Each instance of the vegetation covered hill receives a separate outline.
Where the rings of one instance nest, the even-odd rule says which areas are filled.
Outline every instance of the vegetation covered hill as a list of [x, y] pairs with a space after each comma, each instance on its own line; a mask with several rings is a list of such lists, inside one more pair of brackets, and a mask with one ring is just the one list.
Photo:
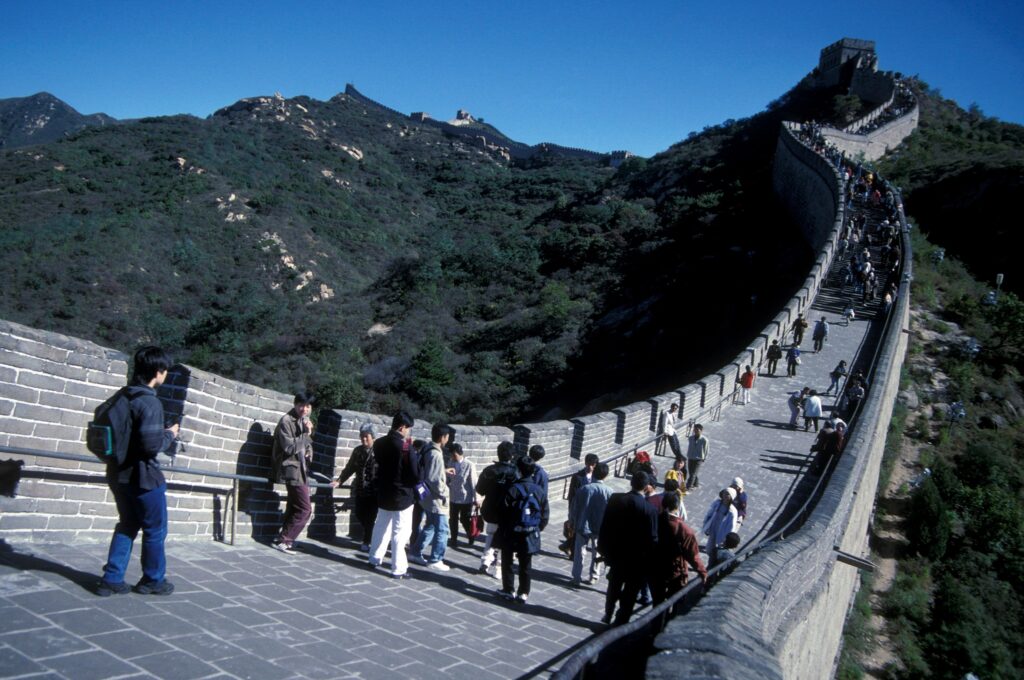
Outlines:
[[49, 143], [60, 139], [67, 134], [80, 130], [88, 126], [101, 126], [115, 124], [117, 120], [103, 113], [84, 115], [49, 93], [42, 92], [26, 97], [0, 99], [0, 149], [10, 149], [19, 147]]
[[732, 356], [769, 320], [806, 274], [811, 256], [770, 195], [769, 172], [780, 120], [822, 116], [832, 94], [797, 87], [758, 116], [707, 129], [650, 160], [633, 159], [616, 171], [603, 163], [545, 155], [511, 163], [496, 152], [340, 95], [328, 101], [266, 97], [241, 101], [204, 120], [186, 116], [145, 119], [107, 128], [89, 128], [57, 143], [0, 153], [0, 263], [9, 276], [0, 295], [0, 315], [15, 321], [76, 335], [127, 350], [141, 342], [160, 342], [188, 364], [286, 392], [306, 383], [321, 391], [326, 405], [385, 411], [405, 404], [424, 417], [486, 423], [551, 415], [567, 416], [684, 383]]
[[918, 130], [894, 153], [880, 164], [881, 170], [903, 188], [906, 207], [934, 243], [956, 253], [975, 275], [991, 285], [997, 273], [1007, 273], [1006, 287], [1024, 295], [1024, 281], [1014, 248], [992, 248], [993, 243], [1008, 244], [1016, 239], [1017, 198], [1024, 189], [1024, 127], [985, 116], [975, 105], [966, 111], [923, 82], [915, 81], [914, 85], [920, 104], [921, 117]]

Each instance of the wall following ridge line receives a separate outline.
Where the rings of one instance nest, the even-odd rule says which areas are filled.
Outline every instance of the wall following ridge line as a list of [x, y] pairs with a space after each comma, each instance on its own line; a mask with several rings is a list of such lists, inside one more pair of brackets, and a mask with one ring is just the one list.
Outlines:
[[[872, 380], [873, 386], [851, 437], [822, 497], [804, 526], [792, 536], [761, 549], [740, 565], [734, 574], [720, 582], [684, 619], [671, 620], [654, 645], [664, 651], [649, 660], [646, 676], [656, 678], [684, 677], [723, 678], [750, 677], [803, 679], [832, 677], [848, 607], [858, 579], [856, 568], [836, 562], [835, 549], [859, 556], [867, 553], [867, 528], [873, 510], [878, 475], [907, 342], [903, 329], [909, 322], [909, 277], [903, 278]], [[795, 140], [788, 125], [783, 128], [778, 154], [791, 156], [776, 162], [775, 172], [794, 176], [776, 179], [776, 187], [784, 189], [801, 180], [821, 189], [824, 202], [839, 194], [840, 183], [825, 191], [819, 180], [832, 172], [832, 164]], [[905, 267], [910, 267], [910, 246], [905, 219], [901, 217]]]
[[[545, 466], [553, 476], [577, 470], [587, 452], [604, 457], [633, 447], [655, 435], [660, 413], [676, 401], [686, 424], [710, 421], [720, 409], [729, 407], [734, 384], [745, 364], [760, 364], [772, 339], [782, 340], [797, 314], [804, 312], [819, 288], [838, 235], [842, 214], [819, 208], [803, 225], [806, 238], [822, 251], [803, 285], [771, 322], [731, 362], [700, 380], [667, 393], [586, 417], [502, 427], [455, 425], [468, 458], [481, 467], [489, 463], [500, 440], [513, 441], [520, 452], [537, 443], [548, 449]], [[93, 343], [0, 320], [0, 445], [84, 454], [84, 430], [96, 406], [126, 381], [126, 355]], [[177, 366], [160, 393], [167, 411], [183, 415], [182, 436], [185, 448], [175, 466], [267, 477], [270, 473], [270, 438], [278, 418], [292, 406], [290, 396], [231, 380], [185, 366]], [[28, 457], [14, 498], [0, 497], [0, 531], [29, 540], [107, 540], [117, 514], [104, 484], [101, 465]], [[168, 482], [170, 540], [207, 540], [224, 534], [226, 480], [171, 473]], [[322, 413], [317, 426], [313, 470], [335, 477], [358, 442], [358, 426], [368, 421], [385, 433], [390, 419], [384, 415], [339, 410]], [[239, 497], [239, 538], [264, 538], [277, 529], [284, 498], [283, 487], [244, 483]], [[331, 496], [321, 491], [316, 497], [311, 535], [328, 537], [349, 532], [351, 512], [335, 513]], [[417, 421], [412, 435], [427, 439], [431, 423]], [[342, 491], [335, 494], [339, 501], [348, 495]]]

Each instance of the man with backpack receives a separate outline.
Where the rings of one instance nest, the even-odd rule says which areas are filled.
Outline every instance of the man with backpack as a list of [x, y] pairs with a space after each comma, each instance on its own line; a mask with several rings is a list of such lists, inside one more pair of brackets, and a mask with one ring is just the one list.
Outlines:
[[[174, 585], [165, 579], [166, 563], [164, 545], [167, 532], [166, 482], [156, 456], [170, 449], [178, 433], [177, 423], [165, 428], [163, 407], [156, 394], [156, 388], [163, 384], [173, 363], [169, 355], [158, 347], [148, 346], [138, 350], [134, 357], [133, 381], [97, 410], [96, 421], [100, 429], [109, 428], [107, 480], [117, 506], [119, 518], [113, 534], [103, 575], [95, 590], [96, 594], [103, 597], [127, 593], [130, 589], [124, 580], [134, 541], [140, 529], [144, 532], [141, 557], [143, 576], [133, 589], [139, 594], [168, 595], [174, 591]], [[90, 437], [90, 450], [97, 452]]]
[[[497, 446], [497, 461], [487, 467], [481, 472], [475, 489], [476, 493], [484, 497], [480, 512], [486, 524], [487, 537], [484, 545], [480, 569], [484, 573], [496, 562], [494, 541], [501, 515], [501, 508], [507, 489], [517, 479], [517, 469], [511, 462], [513, 456], [514, 446], [512, 442], [504, 441]], [[500, 578], [501, 567], [499, 562], [495, 569], [495, 578]]]
[[359, 550], [368, 553], [378, 510], [376, 482], [376, 460], [373, 454], [374, 431], [371, 423], [365, 423], [359, 428], [361, 444], [354, 449], [336, 484], [342, 485], [354, 474], [353, 494], [355, 506], [354, 513], [362, 529], [362, 540]]
[[287, 494], [286, 506], [280, 531], [272, 546], [285, 554], [292, 554], [294, 543], [310, 519], [312, 511], [308, 481], [308, 470], [312, 457], [312, 439], [313, 425], [310, 419], [314, 397], [310, 393], [303, 391], [295, 395], [293, 408], [281, 418], [274, 432], [272, 452], [273, 478], [276, 483], [285, 485]]
[[[533, 479], [536, 472], [536, 464], [528, 457], [522, 457], [517, 461], [518, 479], [507, 489], [499, 519], [496, 540], [501, 551], [502, 588], [499, 592], [504, 598], [522, 604], [527, 602], [531, 585], [532, 555], [538, 553], [541, 547], [541, 532], [546, 528], [549, 517], [549, 508], [546, 493]], [[513, 558], [519, 561], [518, 573], [520, 581], [518, 591], [514, 590], [515, 574], [513, 570]]]

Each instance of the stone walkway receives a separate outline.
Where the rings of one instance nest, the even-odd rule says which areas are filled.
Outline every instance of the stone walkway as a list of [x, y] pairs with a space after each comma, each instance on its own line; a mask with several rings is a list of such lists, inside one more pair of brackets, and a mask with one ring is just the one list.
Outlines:
[[[332, 543], [303, 542], [298, 555], [286, 556], [256, 543], [233, 547], [217, 543], [168, 543], [168, 573], [177, 590], [167, 598], [132, 594], [99, 599], [90, 592], [105, 559], [106, 545], [11, 545], [0, 539], [0, 677], [69, 678], [75, 680], [122, 677], [199, 678], [514, 678], [545, 674], [602, 626], [604, 581], [593, 587], [568, 589], [570, 562], [556, 552], [565, 502], [555, 501], [543, 553], [534, 560], [534, 587], [527, 605], [508, 604], [494, 595], [499, 582], [478, 572], [479, 555], [463, 546], [448, 553], [452, 571], [443, 574], [412, 566], [413, 580], [393, 581], [385, 569], [370, 570], [354, 543], [342, 538]], [[807, 469], [814, 434], [788, 430], [787, 394], [806, 385], [823, 392], [828, 385], [828, 374], [840, 359], [853, 360], [871, 324], [861, 316], [849, 328], [833, 324], [830, 340], [821, 353], [813, 355], [808, 331], [799, 377], [787, 379], [783, 360], [777, 377], [759, 376], [750, 405], [725, 408], [721, 421], [703, 423], [711, 444], [709, 462], [701, 469], [702, 487], [685, 498], [690, 525], [698, 530], [707, 507], [735, 475], [744, 478], [750, 497], [749, 516], [742, 533], [746, 541], [774, 523]], [[838, 318], [836, 289], [824, 291], [809, 318]], [[127, 576], [131, 583], [139, 577], [138, 551]], [[658, 456], [655, 461], [662, 477], [670, 459]], [[555, 483], [551, 495], [560, 497], [561, 483]], [[624, 479], [613, 483], [618, 491], [627, 487]]]

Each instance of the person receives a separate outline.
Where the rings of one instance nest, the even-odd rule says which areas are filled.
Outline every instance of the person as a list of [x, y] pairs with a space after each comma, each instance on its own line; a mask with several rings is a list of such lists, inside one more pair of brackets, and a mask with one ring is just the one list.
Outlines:
[[598, 550], [604, 557], [609, 570], [603, 623], [610, 624], [614, 614], [616, 626], [628, 622], [636, 603], [636, 599], [643, 585], [647, 583], [658, 537], [658, 517], [653, 507], [644, 498], [643, 491], [649, 483], [646, 473], [641, 472], [630, 479], [631, 491], [627, 493], [615, 493], [610, 496], [598, 538]]
[[718, 498], [711, 505], [705, 516], [703, 524], [703, 532], [707, 539], [707, 552], [710, 564], [715, 564], [718, 549], [723, 544], [727, 534], [736, 530], [738, 514], [733, 502], [736, 496], [736, 491], [730, 487], [721, 490]]
[[481, 514], [486, 524], [487, 536], [481, 558], [480, 571], [484, 573], [495, 564], [494, 578], [501, 578], [500, 562], [496, 561], [494, 539], [497, 532], [501, 505], [508, 487], [516, 480], [518, 473], [512, 462], [514, 447], [513, 442], [503, 441], [497, 447], [497, 460], [482, 471], [478, 479], [475, 490], [477, 494], [484, 498], [481, 508]]
[[108, 463], [106, 474], [107, 482], [117, 507], [118, 520], [113, 533], [103, 574], [94, 591], [96, 595], [103, 597], [128, 593], [130, 589], [124, 580], [135, 539], [140, 529], [143, 533], [141, 561], [142, 577], [133, 588], [138, 594], [171, 595], [175, 585], [166, 579], [165, 541], [167, 530], [166, 482], [156, 458], [158, 454], [170, 450], [179, 430], [177, 423], [165, 428], [163, 407], [155, 392], [164, 382], [174, 362], [165, 351], [155, 346], [144, 346], [135, 353], [133, 379], [126, 389], [131, 422], [131, 435], [124, 464]]
[[806, 330], [809, 326], [808, 322], [804, 319], [803, 314], [798, 314], [797, 318], [792, 325], [792, 332], [794, 337], [793, 344], [795, 346], [801, 345]]
[[599, 580], [601, 567], [598, 559], [597, 540], [609, 499], [612, 493], [611, 488], [603, 481], [609, 475], [609, 466], [605, 463], [599, 463], [595, 466], [592, 482], [579, 489], [569, 517], [570, 524], [574, 538], [573, 561], [571, 576], [571, 585], [575, 587], [581, 584], [585, 555], [588, 551], [591, 555], [588, 584], [594, 584]]
[[831, 383], [824, 395], [830, 395], [834, 389], [838, 395], [839, 391], [839, 384], [842, 378], [848, 375], [846, 360], [841, 360], [836, 366], [830, 374]]
[[[666, 479], [664, 483], [664, 489], [662, 496], [676, 495], [679, 500], [678, 512], [677, 513], [684, 521], [688, 519], [686, 509], [683, 502], [684, 492], [679, 481], [675, 479]], [[663, 507], [664, 500], [661, 501]]]
[[723, 545], [718, 551], [716, 555], [716, 561], [709, 565], [713, 568], [734, 558], [736, 549], [740, 543], [740, 537], [738, 533], [734, 532], [730, 532], [725, 538]]
[[778, 340], [773, 340], [767, 351], [767, 371], [770, 376], [775, 376], [778, 362], [783, 356], [781, 347], [779, 344]]
[[846, 392], [846, 411], [847, 417], [852, 418], [856, 411], [859, 405], [866, 395], [866, 391], [861, 380], [854, 378], [851, 383]]
[[471, 518], [473, 508], [477, 506], [474, 487], [476, 478], [474, 465], [472, 461], [466, 459], [461, 444], [455, 443], [450, 446], [451, 458], [450, 466], [451, 472], [447, 477], [447, 481], [451, 501], [450, 508], [450, 540], [449, 545], [453, 547], [457, 545], [460, 521], [465, 530], [470, 547], [474, 545], [475, 539], [471, 532]]
[[[510, 485], [506, 493], [500, 515], [496, 540], [501, 550], [502, 596], [521, 604], [527, 602], [531, 587], [532, 556], [541, 550], [541, 534], [548, 524], [549, 510], [547, 497], [540, 485], [533, 481], [537, 465], [527, 456], [517, 460], [518, 479]], [[515, 573], [513, 569], [513, 559], [518, 560], [519, 587], [515, 590]]]
[[811, 424], [813, 423], [815, 432], [819, 431], [819, 421], [822, 415], [822, 402], [816, 391], [812, 389], [804, 400], [803, 407], [803, 412], [805, 424], [805, 431], [809, 430]]
[[686, 471], [686, 459], [681, 458], [674, 461], [671, 469], [666, 472], [664, 482], [665, 486], [671, 480], [676, 481], [679, 488], [681, 497], [685, 495]]
[[662, 414], [662, 433], [669, 445], [676, 459], [682, 459], [681, 447], [675, 427], [677, 419], [678, 403], [672, 403], [668, 411]]
[[843, 312], [843, 317], [845, 321], [844, 325], [848, 326], [852, 323], [856, 316], [853, 301], [849, 300], [846, 305]]
[[627, 467], [627, 474], [632, 475], [643, 472], [656, 479], [657, 472], [649, 454], [645, 451], [637, 451], [632, 460]]
[[842, 449], [844, 442], [844, 433], [835, 427], [831, 421], [826, 421], [810, 450], [819, 454], [813, 459], [811, 467], [813, 472], [820, 473], [832, 458], [838, 456]]
[[362, 530], [362, 538], [359, 550], [368, 553], [377, 514], [376, 459], [373, 453], [374, 431], [371, 423], [365, 423], [359, 428], [360, 445], [354, 448], [337, 481], [338, 486], [342, 485], [355, 474], [355, 479], [352, 491], [355, 507], [354, 512]]
[[792, 392], [787, 401], [791, 414], [789, 425], [791, 429], [796, 429], [798, 424], [798, 420], [802, 413], [804, 400], [810, 390], [807, 386], [801, 390]]
[[401, 409], [393, 417], [390, 431], [385, 437], [377, 439], [373, 445], [373, 452], [377, 462], [378, 476], [378, 516], [374, 526], [368, 563], [375, 568], [381, 564], [390, 544], [392, 558], [391, 565], [391, 577], [397, 579], [408, 579], [408, 562], [405, 549], [410, 537], [412, 525], [412, 508], [414, 504], [414, 490], [417, 480], [410, 457], [412, 442], [409, 436], [414, 422], [413, 416]]
[[543, 490], [546, 498], [548, 493], [549, 477], [547, 471], [539, 464], [546, 454], [545, 448], [540, 444], [529, 447], [528, 456], [535, 464], [535, 473], [534, 482], [538, 484]]
[[[432, 426], [431, 435], [431, 442], [420, 451], [421, 483], [416, 489], [424, 492], [418, 501], [424, 513], [425, 523], [412, 548], [411, 561], [437, 571], [445, 572], [450, 570], [449, 566], [443, 562], [448, 543], [449, 533], [449, 494], [446, 479], [444, 460], [444, 449], [453, 435], [453, 428], [444, 423], [437, 423]], [[426, 559], [422, 553], [430, 546], [430, 556]]]
[[746, 365], [745, 372], [740, 375], [737, 381], [740, 387], [740, 401], [743, 406], [751, 402], [751, 391], [754, 384], [755, 374], [752, 370], [751, 365]]
[[823, 349], [823, 344], [827, 341], [829, 333], [829, 325], [825, 316], [823, 316], [815, 323], [815, 327], [812, 334], [814, 352], [817, 353]]
[[741, 525], [745, 521], [747, 514], [748, 493], [745, 491], [743, 479], [739, 477], [735, 477], [729, 487], [736, 491], [736, 497], [733, 503], [737, 511], [737, 527]]
[[[581, 488], [592, 482], [594, 470], [599, 461], [597, 454], [586, 454], [584, 458], [584, 467], [571, 476], [567, 497], [568, 510], [571, 516], [575, 496]], [[566, 522], [566, 530], [567, 534], [565, 540], [559, 544], [559, 549], [566, 554], [569, 559], [573, 559], [573, 553], [574, 539], [571, 533], [572, 529], [570, 523]]]
[[272, 452], [272, 459], [275, 482], [286, 486], [287, 496], [282, 526], [272, 545], [285, 554], [292, 554], [294, 542], [305, 527], [311, 516], [311, 506], [308, 482], [308, 466], [312, 459], [312, 438], [313, 427], [310, 417], [313, 399], [312, 394], [304, 391], [295, 395], [293, 408], [281, 418], [274, 432]]
[[688, 581], [688, 565], [698, 573], [703, 584], [707, 584], [707, 571], [699, 553], [699, 544], [695, 533], [678, 514], [680, 501], [677, 494], [664, 499], [658, 521], [657, 549], [651, 591], [655, 606], [685, 587]]
[[801, 362], [800, 355], [801, 353], [798, 347], [794, 345], [789, 348], [786, 355], [787, 363], [787, 377], [793, 377], [797, 375], [797, 368]]
[[703, 425], [697, 424], [693, 427], [693, 432], [688, 438], [688, 449], [687, 453], [688, 465], [688, 469], [686, 485], [687, 490], [699, 488], [699, 470], [702, 464], [706, 461], [709, 451], [709, 442], [707, 438], [703, 433]]

